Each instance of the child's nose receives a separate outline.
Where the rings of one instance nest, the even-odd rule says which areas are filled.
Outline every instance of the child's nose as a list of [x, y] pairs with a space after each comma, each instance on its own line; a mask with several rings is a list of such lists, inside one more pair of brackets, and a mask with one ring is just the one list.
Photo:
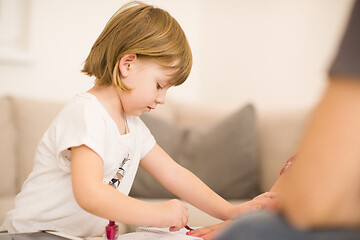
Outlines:
[[166, 93], [167, 92], [163, 91], [157, 96], [156, 101], [156, 103], [159, 104], [164, 104], [166, 100]]

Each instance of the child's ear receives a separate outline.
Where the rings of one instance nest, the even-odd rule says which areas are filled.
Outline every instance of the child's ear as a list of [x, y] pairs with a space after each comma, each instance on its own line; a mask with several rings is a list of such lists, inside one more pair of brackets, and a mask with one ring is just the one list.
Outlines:
[[118, 65], [121, 74], [123, 77], [127, 77], [129, 72], [131, 68], [131, 66], [137, 59], [137, 55], [135, 54], [127, 54], [122, 57], [121, 58], [119, 62], [119, 67]]

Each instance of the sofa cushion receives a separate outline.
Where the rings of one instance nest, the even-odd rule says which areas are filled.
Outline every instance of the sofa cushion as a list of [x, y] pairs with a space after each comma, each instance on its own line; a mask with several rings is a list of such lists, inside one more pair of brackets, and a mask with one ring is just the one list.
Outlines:
[[[258, 149], [256, 137], [255, 122], [255, 111], [253, 106], [249, 104], [206, 130], [202, 129], [201, 132], [198, 128], [190, 129], [183, 129], [184, 135], [182, 144], [177, 144], [179, 151], [174, 157], [174, 160], [191, 171], [201, 179], [211, 188], [220, 195], [227, 199], [232, 199], [251, 198], [255, 196], [259, 193], [258, 175]], [[152, 198], [167, 198], [175, 197], [154, 180], [152, 177], [140, 168], [130, 195], [137, 197]], [[174, 136], [167, 130], [169, 126], [164, 126], [159, 119], [155, 133], [153, 130], [154, 122], [149, 128], [153, 133], [159, 145], [164, 147], [169, 143], [160, 141], [165, 138], [159, 134]], [[172, 128], [179, 128], [176, 125]], [[147, 124], [146, 118], [144, 121]]]
[[[1, 197], [0, 198], [0, 227], [3, 222], [6, 216], [6, 213], [12, 209], [14, 208], [14, 195], [6, 195]], [[0, 229], [1, 231], [1, 226]]]
[[51, 123], [63, 106], [64, 103], [55, 102], [23, 98], [14, 98], [14, 113], [16, 121], [16, 125], [18, 130], [18, 135], [19, 173], [20, 183], [17, 190], [19, 191], [23, 182], [31, 171], [33, 167], [33, 160], [37, 146], [42, 136]]
[[[178, 126], [169, 122], [154, 116], [150, 114], [144, 114], [140, 117], [146, 125], [148, 127], [155, 138], [158, 145], [163, 148], [166, 153], [170, 155], [173, 159], [177, 159], [180, 153], [182, 143], [183, 143], [186, 131], [185, 129]], [[137, 174], [130, 193], [131, 196], [150, 198], [154, 197], [156, 198], [160, 198], [168, 196], [173, 196], [163, 187], [149, 174], [139, 167]]]
[[16, 143], [16, 132], [15, 127], [13, 119], [12, 103], [10, 97], [2, 97], [0, 100], [0, 130], [0, 151], [1, 155], [0, 160], [0, 196], [8, 195], [12, 195], [16, 193], [16, 174], [15, 170], [17, 166]]
[[312, 114], [313, 110], [312, 108], [308, 109], [283, 109], [267, 111], [263, 111], [258, 116], [258, 134], [260, 157], [260, 191], [269, 191], [280, 175], [280, 171], [288, 159], [297, 153], [297, 149], [299, 145], [308, 122]]
[[149, 129], [151, 130], [151, 132], [155, 137], [157, 142], [165, 151], [168, 154], [173, 158], [176, 159], [179, 153], [179, 151], [185, 135], [185, 129], [182, 128], [169, 122], [165, 121], [161, 119], [155, 118], [148, 114], [144, 113], [141, 118]]

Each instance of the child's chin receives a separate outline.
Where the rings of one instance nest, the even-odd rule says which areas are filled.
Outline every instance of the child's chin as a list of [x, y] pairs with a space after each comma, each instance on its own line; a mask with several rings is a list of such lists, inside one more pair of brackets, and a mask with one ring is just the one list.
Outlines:
[[126, 115], [129, 115], [137, 117], [141, 116], [145, 111], [146, 113], [146, 110], [142, 111], [139, 111], [125, 112]]
[[143, 111], [141, 112], [135, 112], [128, 115], [131, 115], [137, 117], [139, 117], [145, 112], [147, 111]]

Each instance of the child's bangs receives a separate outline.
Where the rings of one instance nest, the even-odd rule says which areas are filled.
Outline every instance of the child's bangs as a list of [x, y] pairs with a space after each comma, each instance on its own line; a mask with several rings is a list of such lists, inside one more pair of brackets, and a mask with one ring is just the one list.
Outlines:
[[171, 72], [169, 76], [171, 77], [170, 84], [174, 86], [178, 86], [182, 84], [188, 77], [191, 71], [192, 61], [191, 54], [190, 57], [185, 58], [175, 58], [164, 57], [160, 57], [156, 58], [157, 63], [161, 66], [167, 69], [171, 70]]
[[148, 50], [144, 52], [137, 52], [141, 55], [144, 55], [155, 59], [159, 65], [167, 69], [173, 70], [171, 73], [171, 78], [170, 83], [174, 86], [181, 85], [188, 77], [190, 73], [192, 65], [192, 56], [191, 49], [184, 33], [177, 21], [165, 11], [161, 11], [155, 8], [147, 14], [147, 29], [151, 30], [152, 34], [147, 35], [146, 39]]

